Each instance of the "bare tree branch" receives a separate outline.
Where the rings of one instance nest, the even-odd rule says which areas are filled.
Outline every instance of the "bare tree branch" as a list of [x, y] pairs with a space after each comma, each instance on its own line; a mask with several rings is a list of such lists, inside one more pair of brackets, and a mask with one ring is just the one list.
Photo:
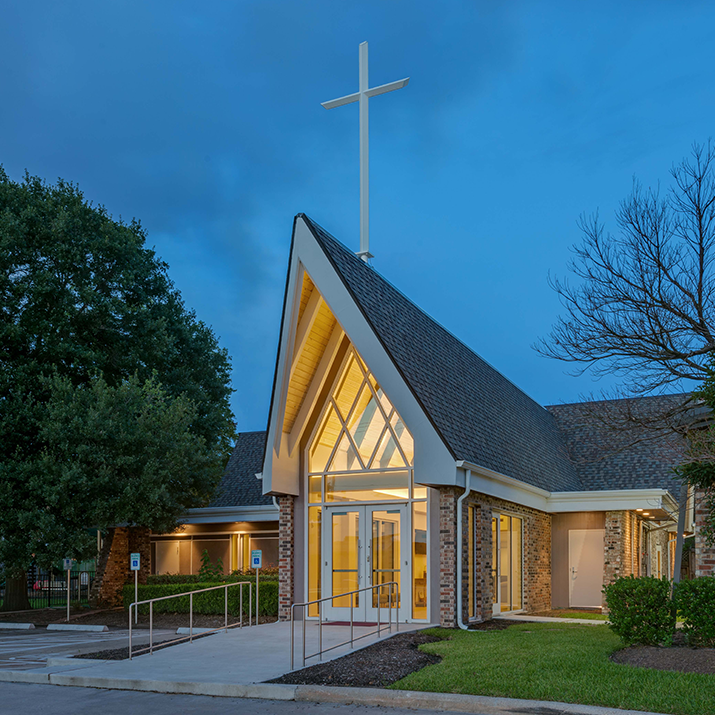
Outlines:
[[631, 195], [622, 202], [616, 214], [617, 234], [608, 233], [597, 215], [580, 217], [583, 241], [573, 248], [574, 256], [569, 266], [576, 282], [549, 278], [550, 284], [558, 294], [567, 313], [559, 318], [548, 337], [541, 339], [534, 347], [543, 355], [578, 364], [577, 375], [590, 367], [596, 375], [621, 374], [630, 394], [639, 395], [662, 391], [666, 386], [684, 380], [704, 380], [711, 355], [715, 350], [715, 275], [712, 268], [715, 255], [715, 149], [709, 142], [706, 146], [694, 145], [690, 157], [672, 169], [673, 185], [663, 198], [658, 189], [645, 189], [635, 180]]

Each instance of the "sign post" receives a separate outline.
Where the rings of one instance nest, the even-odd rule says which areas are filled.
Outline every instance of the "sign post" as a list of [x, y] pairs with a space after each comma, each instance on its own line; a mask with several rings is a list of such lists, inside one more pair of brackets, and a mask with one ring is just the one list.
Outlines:
[[259, 622], [259, 573], [262, 563], [262, 550], [252, 550], [251, 555], [251, 565], [256, 571], [256, 626]]
[[70, 558], [64, 558], [64, 569], [67, 575], [66, 578], [67, 598], [66, 613], [67, 611], [66, 619], [69, 624], [70, 618], [70, 581], [72, 564], [73, 560]]
[[[140, 569], [140, 553], [130, 553], [130, 570], [134, 571], [135, 577], [135, 603], [139, 602], [138, 601], [138, 573]], [[135, 625], [138, 620], [138, 606], [135, 606]]]

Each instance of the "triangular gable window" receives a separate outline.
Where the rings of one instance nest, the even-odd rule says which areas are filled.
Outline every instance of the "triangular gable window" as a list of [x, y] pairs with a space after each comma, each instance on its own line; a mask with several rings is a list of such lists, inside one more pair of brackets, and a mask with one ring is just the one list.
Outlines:
[[[406, 496], [410, 487], [414, 453], [413, 439], [394, 407], [353, 347], [349, 348], [335, 386], [323, 409], [323, 414], [308, 450], [308, 466], [311, 487], [310, 502], [322, 501], [315, 477], [325, 475], [324, 501], [347, 501], [384, 500], [386, 492], [380, 490], [381, 485], [387, 484], [393, 489], [399, 486]], [[347, 476], [361, 472], [365, 477], [357, 478]]]

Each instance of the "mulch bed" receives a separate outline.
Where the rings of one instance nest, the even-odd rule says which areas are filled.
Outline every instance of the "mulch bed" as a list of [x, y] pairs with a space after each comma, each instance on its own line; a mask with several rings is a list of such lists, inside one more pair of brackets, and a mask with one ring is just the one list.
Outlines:
[[675, 643], [672, 647], [640, 646], [629, 646], [610, 655], [613, 662], [643, 668], [705, 674], [715, 674], [715, 648], [693, 648], [685, 645], [682, 634], [676, 634]]
[[503, 620], [499, 619], [492, 619], [477, 623], [472, 623], [468, 625], [468, 630], [489, 631], [493, 631], [504, 630], [510, 626], [514, 625], [514, 621]]
[[428, 665], [435, 664], [441, 660], [440, 656], [424, 653], [417, 649], [419, 645], [434, 642], [441, 639], [419, 632], [414, 633], [398, 634], [388, 639], [329, 662], [315, 665], [283, 676], [267, 682], [283, 684], [343, 686], [354, 687], [385, 687]]
[[[127, 645], [126, 647], [111, 649], [107, 649], [95, 652], [74, 655], [73, 658], [99, 660], [124, 660], [129, 658], [129, 649]], [[144, 643], [133, 648], [133, 658], [138, 657], [142, 655], [149, 654], [148, 650], [137, 655], [137, 651], [147, 647]], [[175, 644], [165, 645], [161, 645], [167, 641], [161, 641], [154, 644], [154, 652]], [[195, 636], [194, 640], [198, 639], [201, 636]]]

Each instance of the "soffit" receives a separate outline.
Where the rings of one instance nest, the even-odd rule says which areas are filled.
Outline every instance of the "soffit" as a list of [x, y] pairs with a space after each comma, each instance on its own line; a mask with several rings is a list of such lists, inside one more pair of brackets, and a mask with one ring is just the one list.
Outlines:
[[324, 353], [337, 322], [325, 301], [321, 297], [314, 319], [307, 311], [311, 299], [318, 291], [305, 273], [302, 289], [297, 332], [300, 332], [301, 321], [313, 319], [312, 325], [303, 343], [296, 346], [292, 361], [291, 374], [286, 394], [286, 403], [282, 431], [286, 433], [290, 433]]

